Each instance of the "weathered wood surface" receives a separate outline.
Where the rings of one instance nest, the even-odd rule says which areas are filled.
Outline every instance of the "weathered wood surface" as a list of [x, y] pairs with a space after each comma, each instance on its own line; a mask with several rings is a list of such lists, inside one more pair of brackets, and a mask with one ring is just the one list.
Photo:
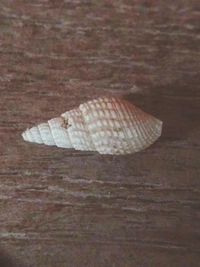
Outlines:
[[[118, 0], [113, 1], [83, 0], [48, 1], [0, 0], [0, 7], [0, 241], [0, 266], [10, 267], [23, 266], [58, 267], [73, 266], [113, 266], [117, 267], [148, 266], [199, 266], [200, 258], [200, 119], [200, 102], [199, 79], [200, 62], [199, 39], [199, 1], [186, 0], [160, 1]], [[143, 152], [127, 156], [101, 156], [95, 153], [87, 153], [30, 144], [22, 141], [21, 132], [29, 126], [56, 116], [86, 100], [103, 95], [121, 95], [164, 121], [163, 135], [157, 143]]]

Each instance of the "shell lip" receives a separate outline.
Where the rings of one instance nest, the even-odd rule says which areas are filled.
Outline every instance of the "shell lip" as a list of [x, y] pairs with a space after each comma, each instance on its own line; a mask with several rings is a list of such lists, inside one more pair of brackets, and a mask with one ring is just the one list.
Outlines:
[[163, 121], [162, 121], [158, 119], [158, 121], [160, 129], [159, 128], [160, 132], [159, 130], [160, 134], [159, 136], [161, 136], [162, 132], [163, 125]]

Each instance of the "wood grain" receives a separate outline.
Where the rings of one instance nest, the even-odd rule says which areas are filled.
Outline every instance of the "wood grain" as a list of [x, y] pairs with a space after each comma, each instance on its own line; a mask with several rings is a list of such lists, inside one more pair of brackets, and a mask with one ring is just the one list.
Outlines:
[[[60, 267], [95, 266], [135, 267], [199, 266], [200, 256], [200, 232], [199, 228], [200, 212], [200, 126], [199, 122], [200, 108], [199, 73], [200, 68], [199, 31], [199, 0], [156, 1], [120, 0], [112, 1], [84, 0], [48, 1], [0, 0], [0, 212], [0, 265], [7, 267], [25, 266]], [[122, 95], [130, 101], [164, 121], [163, 135], [156, 144], [145, 151], [127, 156], [103, 156], [96, 154], [36, 145], [23, 142], [21, 132], [32, 125], [56, 116], [85, 101], [103, 95]]]

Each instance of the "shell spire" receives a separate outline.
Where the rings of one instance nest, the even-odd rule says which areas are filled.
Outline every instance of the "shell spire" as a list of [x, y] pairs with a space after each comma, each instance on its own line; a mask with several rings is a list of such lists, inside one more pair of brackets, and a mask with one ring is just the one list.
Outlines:
[[136, 152], [145, 149], [155, 142], [160, 137], [162, 130], [162, 121], [143, 111], [127, 101], [119, 98], [113, 98], [103, 97], [81, 104], [78, 108], [65, 112], [59, 117], [51, 119], [46, 123], [42, 123], [29, 129], [22, 133], [22, 137], [26, 141], [60, 147], [67, 148], [73, 148], [77, 150], [92, 151], [97, 151], [101, 154], [127, 154]]

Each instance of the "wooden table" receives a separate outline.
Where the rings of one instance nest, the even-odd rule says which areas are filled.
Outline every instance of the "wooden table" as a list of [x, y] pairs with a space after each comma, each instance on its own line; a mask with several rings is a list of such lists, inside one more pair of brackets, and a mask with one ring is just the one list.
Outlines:
[[[63, 1], [43, 0], [30, 1], [22, 0], [0, 0], [0, 242], [0, 266], [5, 267], [27, 266], [48, 267], [108, 267], [178, 267], [200, 266], [200, 110], [199, 72], [200, 68], [199, 0], [153, 1], [125, 0], [67, 0]], [[23, 142], [21, 135], [22, 131], [35, 124], [57, 116], [87, 100], [106, 95], [122, 96], [164, 121], [163, 133], [159, 141], [145, 151], [127, 156], [103, 156], [98, 154], [36, 145]]]

